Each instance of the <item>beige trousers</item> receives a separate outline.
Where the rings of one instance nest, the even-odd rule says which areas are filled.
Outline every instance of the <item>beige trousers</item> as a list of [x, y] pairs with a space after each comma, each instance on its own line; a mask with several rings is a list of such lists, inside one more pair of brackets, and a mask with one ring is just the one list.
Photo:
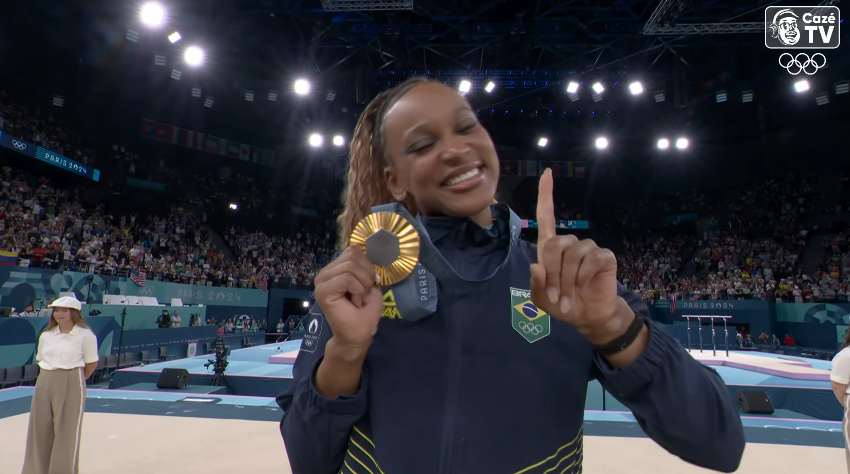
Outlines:
[[27, 437], [25, 457], [22, 474], [77, 474], [79, 470], [79, 452], [81, 429], [85, 398], [85, 382], [82, 368], [67, 370], [42, 370], [38, 376], [32, 401]]

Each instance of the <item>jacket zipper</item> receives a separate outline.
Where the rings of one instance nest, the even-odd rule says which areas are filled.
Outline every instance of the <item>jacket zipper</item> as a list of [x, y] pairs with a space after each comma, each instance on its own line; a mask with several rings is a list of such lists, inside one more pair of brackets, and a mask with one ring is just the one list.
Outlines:
[[439, 473], [446, 474], [451, 474], [454, 470], [452, 466], [454, 442], [454, 432], [456, 428], [456, 416], [458, 401], [457, 402], [460, 382], [463, 333], [463, 318], [448, 318], [448, 324], [455, 338], [449, 337], [451, 348], [449, 355], [447, 368], [446, 405], [440, 454]]

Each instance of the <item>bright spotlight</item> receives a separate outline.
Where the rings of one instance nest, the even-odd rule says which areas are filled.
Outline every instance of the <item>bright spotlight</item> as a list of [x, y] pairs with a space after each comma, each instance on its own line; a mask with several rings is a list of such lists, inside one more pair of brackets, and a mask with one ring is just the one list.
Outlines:
[[634, 81], [629, 84], [629, 90], [631, 94], [631, 95], [636, 96], [641, 94], [645, 91], [644, 90], [643, 84], [639, 81]]
[[496, 86], [496, 84], [492, 81], [488, 81], [486, 84], [484, 89], [487, 94], [492, 93]]
[[607, 149], [609, 145], [609, 141], [607, 137], [604, 136], [600, 136], [595, 139], [594, 144], [595, 148], [598, 150], [603, 150]]
[[669, 149], [670, 145], [670, 143], [669, 139], [665, 138], [661, 138], [657, 140], [657, 148], [660, 150], [665, 150]]
[[549, 140], [547, 137], [539, 137], [537, 141], [537, 146], [540, 148], [544, 148], [548, 146]]
[[592, 85], [592, 89], [597, 95], [601, 95], [605, 90], [605, 88], [602, 83], [597, 81]]
[[229, 203], [228, 208], [232, 211], [237, 211], [239, 206], [238, 205], [237, 203]]
[[182, 38], [181, 34], [177, 31], [175, 31], [168, 35], [168, 39], [171, 44], [174, 44], [181, 40]]
[[459, 90], [461, 94], [466, 94], [470, 92], [471, 90], [472, 85], [471, 81], [464, 79], [459, 82], [458, 89]]
[[318, 148], [322, 146], [324, 142], [324, 139], [322, 135], [314, 132], [309, 135], [308, 142], [309, 146], [314, 148]]
[[296, 94], [300, 96], [304, 96], [309, 95], [311, 90], [311, 86], [310, 82], [306, 79], [302, 78], [297, 78], [293, 83], [293, 90]]
[[810, 90], [810, 85], [809, 81], [805, 79], [801, 79], [801, 80], [796, 81], [793, 86], [796, 93], [801, 93], [806, 92]]
[[684, 137], [680, 137], [676, 139], [675, 146], [678, 150], [684, 150], [688, 148], [689, 146], [689, 140]]
[[193, 45], [186, 48], [184, 52], [184, 60], [187, 65], [194, 67], [200, 66], [204, 63], [205, 59], [205, 54], [204, 50], [197, 46]]
[[165, 10], [161, 3], [151, 1], [143, 4], [140, 10], [140, 21], [146, 26], [150, 28], [157, 28], [162, 26], [165, 22]]
[[343, 136], [338, 134], [333, 136], [332, 141], [333, 145], [337, 147], [343, 147], [345, 144], [345, 140]]
[[302, 302], [302, 307], [305, 308], [309, 308], [309, 302], [305, 300], [303, 301]]
[[570, 81], [567, 86], [566, 91], [569, 94], [575, 94], [578, 92], [579, 88], [579, 83], [575, 81]]

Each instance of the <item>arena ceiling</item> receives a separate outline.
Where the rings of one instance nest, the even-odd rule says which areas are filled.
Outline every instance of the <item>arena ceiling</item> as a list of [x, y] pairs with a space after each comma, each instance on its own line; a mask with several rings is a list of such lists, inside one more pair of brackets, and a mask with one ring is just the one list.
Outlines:
[[[741, 131], [740, 120], [757, 132], [759, 118], [781, 115], [783, 110], [731, 114], [712, 105], [718, 92], [725, 91], [740, 106], [742, 93], [753, 90], [760, 108], [786, 107], [788, 77], [776, 64], [776, 54], [763, 45], [764, 7], [795, 2], [662, 0], [471, 1], [394, 0], [357, 2], [349, 0], [163, 0], [169, 12], [167, 30], [148, 32], [137, 23], [138, 1], [90, 0], [33, 0], [11, 4], [0, 22], [0, 54], [19, 66], [14, 75], [40, 85], [38, 89], [71, 97], [84, 96], [94, 109], [110, 102], [127, 102], [123, 110], [140, 109], [140, 114], [243, 134], [256, 134], [259, 141], [301, 139], [305, 129], [324, 122], [349, 131], [362, 105], [379, 90], [412, 75], [431, 75], [452, 84], [469, 77], [475, 85], [470, 100], [492, 127], [518, 120], [537, 127], [555, 122], [581, 128], [627, 116], [617, 126], [636, 122], [635, 113], [671, 123], [692, 123], [698, 115], [704, 127], [712, 110], [718, 125]], [[574, 103], [566, 99], [563, 88], [568, 79], [605, 81], [610, 90], [623, 90], [630, 79], [639, 78], [649, 85], [648, 105], [636, 106], [620, 91], [597, 103], [586, 96]], [[849, 55], [837, 50], [817, 87], [828, 91], [850, 71]], [[207, 65], [193, 72], [180, 66], [180, 54], [187, 41], [202, 45], [207, 51]], [[315, 93], [309, 103], [291, 98], [289, 81], [301, 74], [313, 79]], [[181, 31], [184, 41], [172, 47], [164, 37], [172, 28]], [[239, 123], [255, 123], [262, 117], [267, 133], [240, 127]], [[479, 89], [491, 78], [499, 84], [495, 93], [487, 96]], [[356, 3], [373, 5], [371, 11], [338, 11]], [[204, 97], [215, 97], [214, 109], [203, 110]], [[522, 147], [522, 137], [504, 140], [508, 145]], [[171, 79], [172, 69], [182, 69], [182, 80]], [[190, 99], [193, 87], [202, 90], [201, 98]], [[270, 102], [267, 92], [277, 92], [281, 100]], [[664, 92], [663, 104], [651, 99], [658, 92]], [[250, 103], [244, 99], [248, 91], [256, 98]], [[402, 9], [385, 9], [394, 4]]]

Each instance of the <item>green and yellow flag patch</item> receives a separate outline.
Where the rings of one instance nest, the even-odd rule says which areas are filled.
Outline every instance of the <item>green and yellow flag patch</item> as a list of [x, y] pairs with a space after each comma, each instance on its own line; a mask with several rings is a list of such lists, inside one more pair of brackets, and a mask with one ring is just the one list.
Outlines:
[[551, 330], [551, 326], [550, 315], [538, 307], [532, 302], [530, 290], [520, 289], [510, 287], [511, 309], [511, 325], [527, 342], [533, 343], [549, 335]]

